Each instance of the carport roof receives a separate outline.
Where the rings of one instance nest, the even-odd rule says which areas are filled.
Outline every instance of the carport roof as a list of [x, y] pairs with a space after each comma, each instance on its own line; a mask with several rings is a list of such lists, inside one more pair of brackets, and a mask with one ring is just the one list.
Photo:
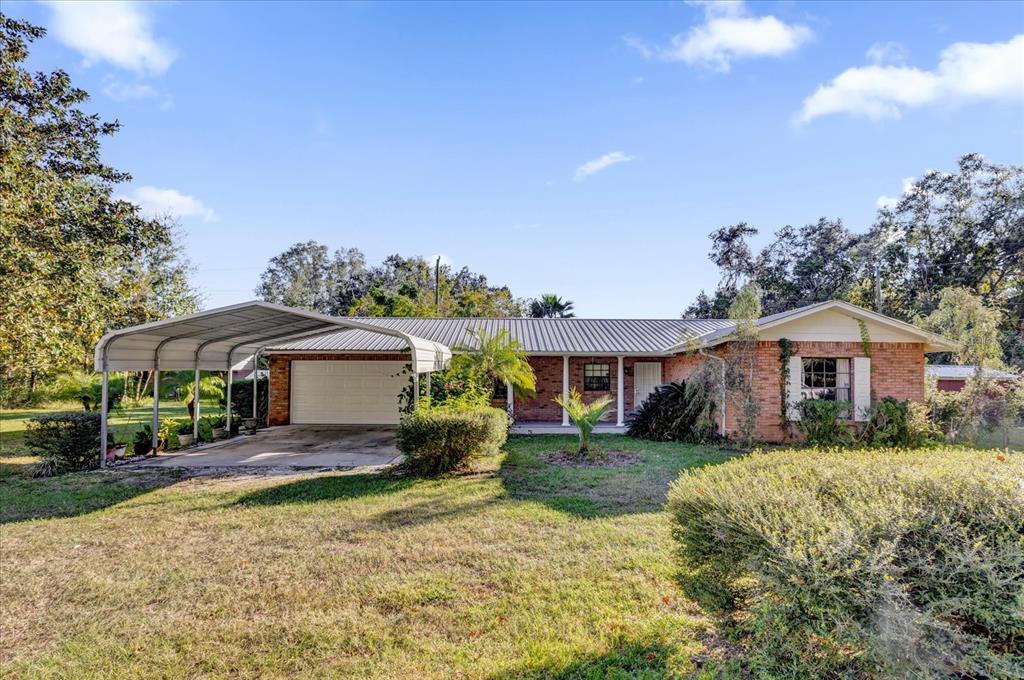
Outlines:
[[271, 343], [311, 337], [346, 329], [386, 336], [403, 349], [410, 349], [419, 372], [428, 372], [443, 367], [452, 354], [444, 344], [395, 329], [371, 326], [362, 320], [335, 317], [260, 301], [254, 301], [203, 311], [195, 314], [148, 323], [114, 331], [103, 336], [95, 349], [95, 370], [151, 370], [159, 359], [159, 370], [193, 370], [197, 364], [201, 370], [225, 370], [229, 364], [236, 367], [247, 364], [250, 357]]

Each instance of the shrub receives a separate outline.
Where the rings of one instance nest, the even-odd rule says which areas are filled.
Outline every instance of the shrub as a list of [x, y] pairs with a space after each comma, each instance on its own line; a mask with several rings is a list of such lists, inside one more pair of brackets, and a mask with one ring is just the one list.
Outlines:
[[166, 418], [161, 421], [158, 433], [158, 447], [167, 450], [172, 450], [180, 448], [180, 441], [178, 435], [180, 425], [176, 419]]
[[832, 447], [850, 445], [853, 440], [852, 431], [846, 422], [842, 419], [845, 413], [849, 412], [850, 404], [845, 402], [811, 399], [800, 401], [798, 406], [800, 418], [796, 423], [797, 428], [803, 436], [806, 443], [812, 446]]
[[567, 398], [557, 394], [554, 401], [566, 411], [570, 420], [577, 427], [579, 438], [579, 445], [575, 457], [582, 458], [589, 455], [589, 441], [590, 435], [596, 426], [605, 416], [609, 412], [612, 399], [610, 396], [602, 396], [589, 403], [584, 402], [582, 394], [573, 386]]
[[214, 441], [213, 430], [213, 426], [210, 418], [200, 418], [198, 425], [198, 442], [210, 442]]
[[[252, 401], [253, 391], [252, 380], [235, 381], [232, 385], [231, 396], [233, 419], [233, 429], [237, 429], [241, 419], [252, 418]], [[269, 380], [265, 378], [259, 378], [257, 384], [257, 416], [260, 426], [265, 426], [267, 421]]]
[[659, 386], [631, 415], [627, 430], [628, 436], [655, 441], [677, 441], [699, 443], [713, 439], [716, 434], [714, 422], [714, 404], [706, 391], [680, 381]]
[[[98, 467], [100, 452], [99, 442], [101, 425], [101, 415], [97, 412], [63, 412], [43, 415], [31, 419], [27, 425], [26, 444], [38, 453], [41, 459], [35, 470], [37, 476], [48, 476]], [[108, 433], [108, 444], [112, 442], [112, 437]]]
[[146, 455], [152, 451], [152, 428], [148, 425], [144, 425], [141, 429], [136, 431], [134, 435], [133, 446], [133, 453], [136, 455]]
[[867, 421], [858, 436], [858, 440], [868, 445], [877, 446], [889, 446], [901, 448], [918, 448], [938, 443], [941, 433], [931, 424], [927, 409], [924, 405], [908, 400], [901, 401], [891, 397], [886, 397], [872, 405]]
[[406, 456], [404, 466], [411, 471], [420, 474], [438, 474], [464, 468], [477, 456], [497, 453], [506, 440], [508, 429], [508, 416], [504, 411], [491, 407], [459, 408], [440, 407], [436, 408], [421, 408], [403, 416], [397, 434], [397, 446]]
[[1020, 677], [1024, 664], [1021, 641], [1024, 622], [1024, 542], [1020, 539], [1024, 518], [1024, 456], [950, 449], [918, 452], [883, 448], [879, 450], [760, 453], [716, 467], [684, 472], [670, 489], [668, 505], [683, 567], [683, 586], [707, 606], [731, 613], [755, 677]]

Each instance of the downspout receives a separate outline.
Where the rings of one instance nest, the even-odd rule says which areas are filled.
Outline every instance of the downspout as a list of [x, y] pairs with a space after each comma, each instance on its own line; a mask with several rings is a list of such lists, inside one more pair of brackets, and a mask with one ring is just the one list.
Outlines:
[[722, 437], [726, 436], [726, 367], [725, 360], [721, 357], [706, 352], [704, 348], [699, 348], [698, 353], [703, 356], [718, 361], [721, 367], [722, 374], [721, 381], [721, 425], [720, 423]]

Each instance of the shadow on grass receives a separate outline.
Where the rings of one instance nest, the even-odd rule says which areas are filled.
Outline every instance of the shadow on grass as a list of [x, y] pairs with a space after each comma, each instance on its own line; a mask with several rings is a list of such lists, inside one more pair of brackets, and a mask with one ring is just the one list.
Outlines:
[[624, 641], [603, 654], [589, 655], [573, 660], [566, 664], [530, 667], [509, 671], [492, 676], [493, 680], [521, 680], [538, 679], [553, 680], [628, 679], [641, 678], [647, 680], [676, 677], [670, 667], [671, 650], [660, 641]]
[[655, 512], [663, 510], [669, 486], [682, 470], [723, 463], [738, 454], [713, 447], [667, 442], [651, 442], [618, 435], [597, 435], [593, 437], [594, 446], [605, 451], [624, 451], [639, 454], [639, 460], [633, 464], [615, 467], [553, 465], [546, 460], [549, 453], [571, 449], [577, 445], [576, 437], [549, 435], [511, 436], [505, 447], [506, 455], [498, 472], [508, 496], [515, 499], [541, 502], [556, 510], [584, 518]]
[[32, 478], [26, 469], [20, 469], [11, 474], [9, 463], [5, 463], [4, 475], [0, 480], [0, 524], [27, 520], [72, 517], [94, 512], [175, 483], [181, 479], [181, 474], [172, 470], [127, 471], [123, 470], [78, 472], [47, 478]]
[[239, 506], [259, 505], [266, 506], [290, 504], [313, 503], [395, 493], [410, 488], [421, 480], [414, 478], [383, 474], [356, 474], [312, 477], [257, 490], [247, 494], [238, 499], [234, 504]]

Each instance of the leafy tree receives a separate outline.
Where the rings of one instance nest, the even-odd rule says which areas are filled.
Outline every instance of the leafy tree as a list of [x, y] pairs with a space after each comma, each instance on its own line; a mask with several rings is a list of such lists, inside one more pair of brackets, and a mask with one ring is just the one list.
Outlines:
[[940, 291], [938, 307], [929, 316], [923, 319], [922, 326], [957, 343], [958, 349], [951, 355], [956, 364], [983, 367], [997, 367], [1001, 365], [1000, 326], [1001, 316], [999, 311], [986, 306], [982, 298], [965, 288], [950, 287]]
[[572, 301], [563, 301], [561, 297], [554, 294], [544, 294], [540, 297], [531, 301], [529, 312], [531, 317], [536, 318], [571, 318], [576, 315], [572, 312], [574, 305]]
[[313, 240], [292, 245], [288, 250], [271, 259], [266, 270], [261, 274], [260, 283], [255, 292], [261, 299], [271, 302], [333, 315], [344, 315], [354, 301], [366, 294], [370, 284], [364, 256], [357, 248], [339, 248], [331, 258], [328, 247]]
[[100, 158], [101, 139], [117, 133], [119, 122], [107, 122], [79, 108], [88, 98], [87, 92], [73, 86], [65, 71], [29, 73], [24, 67], [31, 42], [45, 36], [44, 29], [0, 14], [0, 129], [4, 130], [0, 151], [0, 380], [7, 400], [23, 389], [31, 390], [37, 378], [87, 365], [94, 345], [104, 331], [105, 324], [133, 323], [150, 317], [165, 291], [155, 293], [149, 276], [173, 262], [173, 231], [164, 220], [142, 218], [137, 205], [113, 197], [114, 186], [130, 180], [130, 176], [107, 165]]
[[758, 231], [744, 222], [712, 232], [710, 258], [721, 270], [720, 282], [712, 295], [702, 291], [683, 315], [725, 319], [741, 280], [753, 281], [762, 288], [765, 314], [829, 299], [843, 299], [874, 309], [876, 282], [881, 291], [882, 312], [908, 322], [929, 315], [937, 308], [944, 288], [964, 288], [981, 297], [986, 306], [1000, 311], [999, 332], [1003, 358], [1008, 363], [1024, 367], [1024, 166], [990, 164], [977, 154], [966, 154], [952, 173], [931, 171], [915, 182], [893, 209], [881, 209], [873, 226], [866, 234], [852, 234], [837, 220], [824, 219], [801, 228], [783, 227], [769, 244], [756, 253], [747, 242]]
[[519, 341], [511, 337], [508, 331], [503, 329], [492, 335], [482, 328], [471, 328], [466, 330], [470, 339], [451, 359], [451, 373], [474, 383], [484, 390], [491, 392], [496, 384], [510, 383], [519, 398], [530, 398], [535, 392], [536, 386], [533, 370], [528, 361], [528, 356]]

